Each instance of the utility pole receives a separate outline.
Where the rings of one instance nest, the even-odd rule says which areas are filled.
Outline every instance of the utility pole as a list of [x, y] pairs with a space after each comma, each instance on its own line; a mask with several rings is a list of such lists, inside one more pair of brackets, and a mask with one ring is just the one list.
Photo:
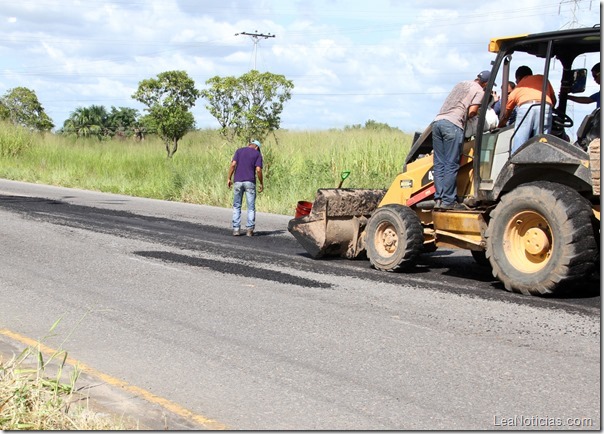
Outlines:
[[[580, 27], [580, 24], [577, 15], [578, 10], [580, 9], [579, 5], [580, 1], [578, 0], [562, 0], [559, 4], [559, 16], [561, 13], [562, 5], [565, 3], [572, 3], [570, 13], [572, 16], [571, 20], [562, 26], [561, 29], [567, 28], [572, 29]], [[592, 1], [590, 0], [589, 5], [589, 9], [591, 12]]]
[[[571, 17], [569, 21], [563, 25], [560, 29], [574, 29], [580, 27], [581, 25], [579, 21], [578, 14], [580, 10], [580, 5], [579, 7], [580, 0], [561, 0], [559, 4], [559, 9], [558, 14], [561, 15], [562, 9], [563, 4], [571, 4], [570, 9], [570, 13]], [[569, 114], [573, 119], [575, 116], [575, 105], [570, 105], [568, 109]], [[587, 58], [585, 54], [584, 55], [579, 56], [576, 61], [581, 57], [583, 61], [583, 68], [585, 65]], [[574, 136], [576, 132], [574, 126], [569, 128]], [[589, 3], [589, 12], [592, 8], [592, 1], [590, 0]]]
[[274, 38], [276, 36], [269, 33], [268, 34], [256, 33], [258, 32], [256, 29], [254, 33], [250, 33], [246, 32], [236, 33], [235, 36], [242, 35], [250, 36], [254, 44], [254, 70], [256, 70], [257, 54], [257, 48], [259, 40], [262, 39]]

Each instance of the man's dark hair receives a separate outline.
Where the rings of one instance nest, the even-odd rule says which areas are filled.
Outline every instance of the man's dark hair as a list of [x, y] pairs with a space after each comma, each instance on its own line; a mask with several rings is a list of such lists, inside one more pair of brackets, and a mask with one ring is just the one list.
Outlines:
[[592, 73], [599, 73], [600, 71], [600, 62], [599, 62], [593, 66], [591, 70]]
[[521, 80], [523, 78], [527, 76], [533, 75], [531, 68], [525, 65], [521, 65], [516, 71], [515, 74], [516, 80], [517, 82]]

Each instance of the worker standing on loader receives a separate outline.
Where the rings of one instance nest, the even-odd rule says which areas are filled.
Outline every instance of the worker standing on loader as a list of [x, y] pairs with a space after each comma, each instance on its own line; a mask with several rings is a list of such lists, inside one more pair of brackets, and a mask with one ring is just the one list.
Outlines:
[[433, 158], [434, 162], [435, 209], [454, 209], [463, 208], [462, 204], [457, 203], [457, 195], [456, 180], [459, 167], [461, 150], [466, 122], [477, 114], [484, 95], [484, 89], [490, 77], [490, 71], [485, 70], [478, 74], [477, 79], [460, 82], [452, 90], [444, 102], [432, 125]]

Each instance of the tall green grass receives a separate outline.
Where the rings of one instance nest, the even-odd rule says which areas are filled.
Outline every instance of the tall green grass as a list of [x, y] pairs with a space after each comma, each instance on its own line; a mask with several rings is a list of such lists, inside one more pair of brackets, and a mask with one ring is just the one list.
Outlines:
[[9, 158], [18, 156], [22, 154], [31, 147], [34, 140], [34, 134], [22, 128], [17, 128], [5, 123], [0, 123], [0, 156], [3, 158]]
[[[232, 191], [227, 188], [227, 171], [233, 154], [238, 147], [245, 145], [226, 143], [215, 130], [201, 130], [190, 133], [181, 140], [178, 151], [172, 159], [167, 159], [163, 143], [158, 138], [148, 138], [144, 141], [79, 139], [51, 134], [41, 135], [3, 124], [0, 129], [0, 177], [16, 180], [168, 200], [227, 207], [232, 204]], [[298, 200], [313, 200], [317, 189], [338, 186], [341, 171], [348, 170], [352, 173], [342, 186], [352, 188], [387, 188], [400, 170], [411, 145], [412, 136], [396, 130], [375, 130], [353, 129], [322, 131], [279, 131], [263, 143], [265, 191], [257, 196], [257, 211], [292, 215]]]

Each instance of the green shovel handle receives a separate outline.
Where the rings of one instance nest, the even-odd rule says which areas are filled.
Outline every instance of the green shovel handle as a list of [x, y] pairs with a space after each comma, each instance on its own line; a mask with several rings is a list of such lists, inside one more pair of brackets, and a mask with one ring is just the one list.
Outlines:
[[350, 171], [342, 171], [341, 174], [341, 179], [339, 183], [338, 188], [341, 188], [343, 183], [345, 179], [347, 179], [350, 174]]

